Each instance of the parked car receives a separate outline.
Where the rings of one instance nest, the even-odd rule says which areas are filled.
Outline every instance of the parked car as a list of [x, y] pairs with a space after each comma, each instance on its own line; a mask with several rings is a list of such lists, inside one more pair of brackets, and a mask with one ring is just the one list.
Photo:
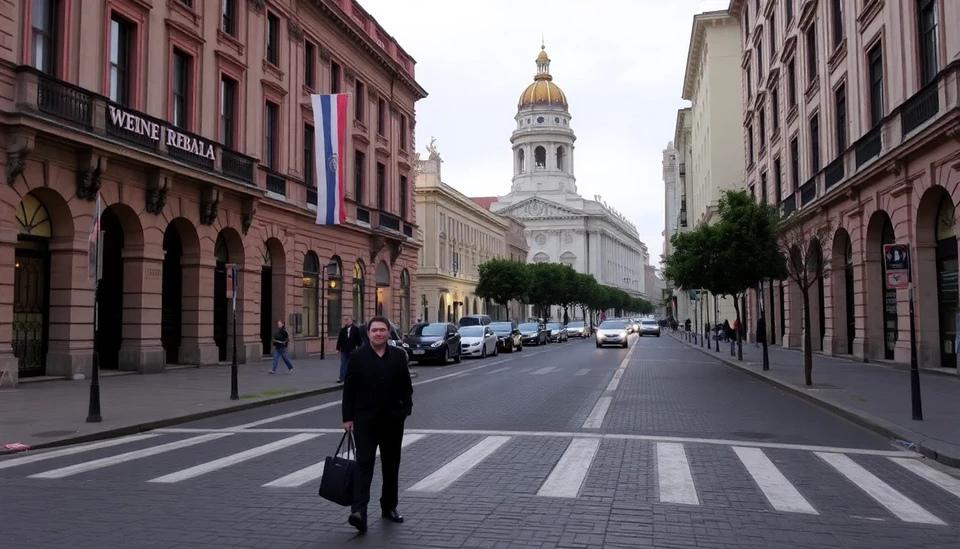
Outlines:
[[518, 327], [521, 333], [522, 341], [522, 345], [537, 345], [546, 344], [548, 341], [548, 333], [546, 330], [544, 325], [534, 322], [527, 322], [519, 325]]
[[547, 323], [546, 328], [548, 330], [549, 336], [551, 342], [564, 342], [570, 340], [565, 326], [559, 323], [551, 322], [552, 323]]
[[584, 321], [570, 321], [566, 326], [568, 337], [573, 338], [584, 338], [589, 337], [589, 328], [586, 326]]
[[482, 325], [484, 326], [489, 325], [493, 322], [489, 315], [481, 314], [477, 314], [475, 315], [470, 315], [462, 317], [459, 321], [458, 326], [462, 327], [465, 326]]
[[649, 319], [642, 319], [640, 323], [640, 328], [639, 333], [641, 337], [647, 335], [655, 335], [656, 337], [660, 337], [661, 328], [659, 322], [656, 320], [651, 318]]
[[522, 351], [523, 343], [521, 333], [517, 324], [515, 321], [504, 321], [491, 323], [489, 327], [494, 331], [498, 339], [498, 347], [505, 352]]
[[431, 361], [438, 361], [445, 365], [450, 357], [457, 363], [461, 362], [462, 355], [461, 350], [461, 337], [453, 323], [440, 322], [415, 324], [404, 338], [403, 342], [409, 347], [410, 359], [418, 362]]
[[493, 330], [488, 326], [473, 325], [475, 326], [463, 326], [458, 329], [461, 339], [461, 352], [463, 356], [479, 356], [484, 359], [489, 355], [497, 356], [498, 352], [497, 337]]
[[628, 345], [628, 335], [627, 326], [625, 322], [621, 320], [606, 320], [597, 328], [595, 339], [597, 348], [607, 345], [611, 345], [616, 344], [626, 349]]

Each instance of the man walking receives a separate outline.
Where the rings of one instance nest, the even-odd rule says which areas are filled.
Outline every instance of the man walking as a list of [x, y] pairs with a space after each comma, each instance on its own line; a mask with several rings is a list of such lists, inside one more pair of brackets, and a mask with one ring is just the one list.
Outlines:
[[288, 373], [292, 372], [293, 366], [287, 355], [287, 349], [289, 342], [289, 335], [285, 328], [285, 324], [281, 319], [277, 323], [278, 328], [273, 337], [274, 350], [272, 358], [272, 366], [268, 373], [275, 374], [280, 358], [288, 368]]
[[343, 383], [346, 373], [349, 356], [354, 350], [362, 345], [363, 341], [360, 333], [360, 329], [354, 324], [351, 316], [347, 314], [344, 318], [344, 327], [340, 330], [336, 346], [336, 350], [339, 354], [340, 358], [340, 368], [337, 383]]
[[375, 316], [367, 324], [368, 344], [355, 350], [349, 356], [342, 398], [342, 415], [344, 430], [353, 432], [357, 447], [357, 463], [354, 500], [348, 522], [362, 533], [367, 530], [367, 511], [377, 447], [380, 449], [383, 481], [380, 503], [383, 518], [400, 524], [404, 519], [397, 509], [398, 499], [398, 478], [405, 418], [412, 414], [412, 396], [413, 390], [408, 367], [408, 359], [405, 350], [387, 345], [390, 329], [389, 321], [384, 316]]

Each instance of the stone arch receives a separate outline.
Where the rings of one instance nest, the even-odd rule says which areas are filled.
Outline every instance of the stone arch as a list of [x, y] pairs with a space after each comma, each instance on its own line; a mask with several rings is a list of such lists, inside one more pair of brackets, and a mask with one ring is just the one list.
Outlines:
[[380, 260], [377, 264], [375, 272], [376, 294], [375, 314], [380, 315], [386, 315], [389, 319], [392, 315], [391, 299], [392, 291], [391, 276], [390, 269], [385, 260]]
[[866, 306], [864, 343], [866, 347], [864, 359], [883, 359], [892, 360], [898, 336], [899, 322], [898, 316], [899, 308], [897, 290], [886, 290], [884, 282], [883, 245], [896, 240], [895, 230], [890, 216], [886, 210], [878, 209], [869, 218], [863, 252], [863, 260], [865, 268], [863, 287], [860, 291], [864, 293]]
[[572, 267], [574, 266], [577, 258], [575, 254], [569, 251], [566, 251], [560, 255], [560, 263]]
[[144, 233], [139, 216], [130, 206], [122, 203], [115, 203], [105, 207], [100, 216], [100, 229], [103, 233], [101, 278], [97, 293], [98, 315], [98, 344], [99, 366], [104, 369], [118, 369], [138, 371], [159, 371], [165, 366], [161, 356], [147, 358], [141, 355], [144, 348], [156, 348], [155, 342], [144, 342], [142, 337], [143, 331], [138, 320], [145, 303], [142, 293], [145, 289], [150, 292], [149, 284], [144, 284], [145, 275], [144, 266]]
[[566, 152], [564, 146], [558, 146], [556, 149], [556, 169], [560, 171], [565, 171], [565, 162]]
[[[802, 294], [799, 286], [792, 277], [788, 277], [784, 284], [784, 296], [785, 306], [783, 346], [796, 348], [802, 346], [803, 336], [803, 307]], [[792, 245], [788, 259], [792, 263], [791, 270], [797, 272], [803, 269], [804, 252], [796, 245]]]
[[534, 151], [535, 169], [546, 169], [546, 149], [542, 146], [538, 145]]
[[325, 283], [321, 283], [321, 294], [326, 291], [326, 319], [321, 318], [321, 322], [326, 322], [325, 338], [333, 337], [339, 332], [336, 332], [343, 323], [343, 291], [345, 275], [342, 259], [338, 255], [332, 254], [326, 268], [323, 264], [319, 265], [322, 280], [325, 273]]
[[320, 318], [321, 270], [319, 256], [314, 252], [309, 250], [304, 253], [301, 272], [301, 307], [303, 328], [302, 332], [305, 337], [321, 337], [320, 325], [324, 320]]
[[366, 271], [364, 263], [362, 259], [358, 258], [353, 266], [352, 294], [353, 302], [353, 316], [356, 323], [360, 324], [366, 322], [365, 306], [366, 302], [365, 295], [365, 279]]
[[914, 287], [917, 293], [914, 297], [918, 345], [918, 360], [921, 365], [932, 365], [936, 367], [957, 367], [957, 355], [954, 344], [958, 329], [956, 316], [960, 309], [958, 297], [958, 255], [956, 217], [956, 207], [953, 199], [944, 187], [933, 185], [924, 192], [917, 206], [914, 249], [916, 283]]
[[830, 262], [828, 266], [832, 297], [831, 298], [832, 330], [830, 336], [832, 344], [824, 346], [835, 354], [853, 354], [853, 340], [856, 333], [855, 292], [855, 275], [853, 259], [852, 241], [849, 232], [841, 226], [835, 233], [832, 241]]
[[550, 261], [549, 255], [544, 252], [539, 252], [534, 255], [532, 263], [545, 263]]
[[[242, 281], [248, 274], [244, 270], [246, 257], [243, 240], [238, 231], [232, 227], [226, 226], [220, 229], [214, 242], [214, 256], [215, 260], [213, 286], [213, 338], [218, 350], [218, 361], [222, 362], [232, 360], [233, 352], [232, 342], [234, 327], [232, 320], [232, 300], [227, 295], [227, 264], [237, 265], [237, 276], [239, 280], [234, 280], [234, 289], [237, 293], [237, 313], [238, 319], [243, 317], [245, 292]], [[238, 362], [247, 362], [240, 358], [238, 346]], [[242, 329], [237, 325], [236, 330]], [[244, 359], [247, 353], [243, 352]]]
[[216, 362], [216, 347], [212, 343], [212, 325], [208, 320], [202, 321], [199, 311], [210, 310], [209, 306], [201, 308], [201, 296], [210, 291], [202, 288], [202, 268], [200, 239], [196, 228], [191, 221], [181, 216], [171, 220], [164, 231], [161, 294], [161, 344], [166, 354], [166, 363], [203, 365]]
[[[262, 259], [260, 294], [261, 299], [260, 314], [260, 333], [264, 356], [272, 353], [272, 339], [278, 321], [282, 321], [286, 324], [288, 320], [286, 316], [286, 290], [285, 286], [287, 261], [286, 250], [280, 239], [274, 236], [268, 236], [263, 243], [261, 249], [261, 261]], [[286, 326], [292, 340], [296, 337], [295, 326]], [[295, 344], [287, 347], [295, 350]]]
[[808, 288], [808, 295], [810, 311], [811, 346], [814, 351], [822, 351], [825, 336], [826, 320], [825, 280], [817, 274], [827, 271], [824, 265], [825, 259], [824, 251], [817, 239], [812, 239], [806, 252], [806, 264], [810, 278], [817, 276], [817, 280]]

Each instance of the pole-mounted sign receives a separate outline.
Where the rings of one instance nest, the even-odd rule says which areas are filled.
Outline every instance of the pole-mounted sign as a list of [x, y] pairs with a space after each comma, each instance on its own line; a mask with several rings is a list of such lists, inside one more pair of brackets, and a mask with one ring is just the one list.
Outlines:
[[884, 245], [885, 284], [887, 289], [908, 289], [910, 349], [910, 359], [911, 363], [910, 376], [912, 413], [914, 421], [923, 419], [916, 338], [914, 295], [910, 257], [910, 243], [893, 243]]

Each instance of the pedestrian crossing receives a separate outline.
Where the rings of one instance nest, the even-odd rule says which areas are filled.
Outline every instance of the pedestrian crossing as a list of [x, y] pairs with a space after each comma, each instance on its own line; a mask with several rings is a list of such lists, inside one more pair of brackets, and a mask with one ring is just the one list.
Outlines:
[[[857, 508], [872, 519], [940, 526], [960, 522], [960, 477], [909, 452], [798, 446], [782, 444], [581, 433], [530, 433], [407, 429], [402, 442], [401, 490], [412, 496], [476, 497], [485, 485], [497, 485], [488, 495], [503, 493], [560, 501], [594, 497], [635, 498], [688, 508], [720, 505], [717, 492], [728, 492], [727, 501], [753, 502], [755, 511], [813, 516], [833, 514], [838, 492], [848, 501], [843, 508]], [[172, 429], [78, 446], [18, 454], [0, 460], [0, 486], [12, 482], [97, 481], [219, 489], [223, 485], [262, 489], [274, 493], [315, 491], [323, 472], [324, 457], [341, 438], [334, 430], [304, 430], [300, 432], [257, 432]]]

